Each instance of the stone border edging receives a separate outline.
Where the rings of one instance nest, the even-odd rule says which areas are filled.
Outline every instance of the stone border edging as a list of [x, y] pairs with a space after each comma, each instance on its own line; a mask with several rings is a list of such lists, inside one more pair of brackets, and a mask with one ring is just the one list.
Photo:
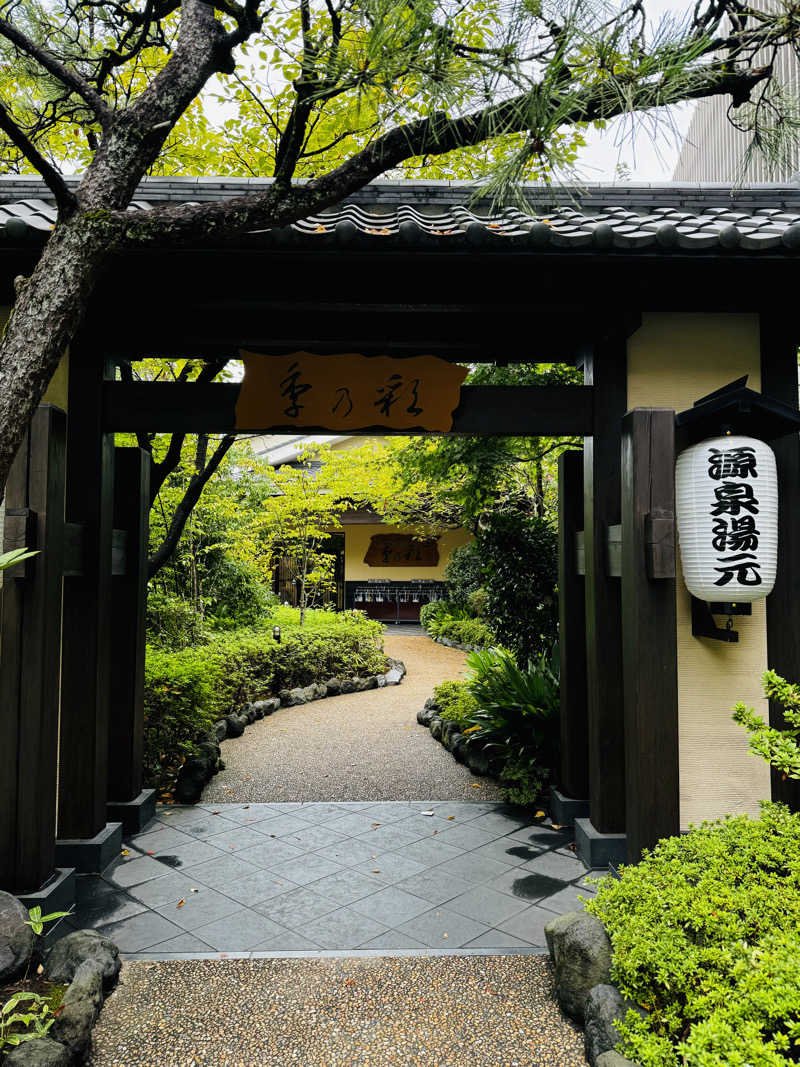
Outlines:
[[302, 706], [315, 700], [401, 684], [407, 672], [403, 662], [387, 656], [388, 670], [381, 674], [346, 678], [333, 677], [324, 682], [314, 682], [307, 686], [281, 690], [278, 696], [244, 704], [237, 712], [233, 712], [216, 721], [210, 730], [200, 735], [194, 752], [187, 757], [179, 772], [174, 791], [175, 798], [179, 803], [192, 804], [199, 800], [208, 781], [225, 766], [221, 760], [220, 741], [242, 736], [247, 726], [274, 713], [282, 707]]
[[465, 764], [476, 777], [493, 776], [491, 762], [485, 752], [472, 745], [468, 744], [468, 740], [461, 731], [457, 722], [441, 718], [434, 697], [429, 697], [424, 707], [418, 712], [416, 718], [418, 723], [430, 729], [431, 736], [442, 744], [454, 757], [458, 762]]
[[615, 1025], [624, 1019], [630, 1008], [644, 1014], [644, 1010], [624, 996], [611, 981], [612, 946], [603, 922], [584, 911], [575, 911], [556, 917], [545, 926], [545, 934], [548, 950], [554, 966], [556, 995], [561, 1011], [584, 1027], [585, 1055], [591, 1067], [640, 1067], [616, 1051], [620, 1036]]
[[431, 640], [444, 646], [467, 652], [479, 652], [486, 651], [490, 646], [483, 646], [459, 643], [445, 637], [434, 636], [427, 631], [423, 626], [423, 631]]
[[46, 957], [42, 977], [48, 981], [67, 985], [59, 1012], [47, 1036], [24, 1042], [14, 1047], [2, 1061], [4, 1067], [67, 1067], [84, 1062], [91, 1043], [91, 1033], [105, 1000], [116, 984], [121, 966], [117, 945], [94, 930], [87, 929], [73, 932], [56, 942]]

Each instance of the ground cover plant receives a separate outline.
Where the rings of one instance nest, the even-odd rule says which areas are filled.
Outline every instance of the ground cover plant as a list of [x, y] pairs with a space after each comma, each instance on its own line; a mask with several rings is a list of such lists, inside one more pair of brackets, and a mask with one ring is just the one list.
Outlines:
[[[148, 644], [145, 674], [145, 705], [144, 769], [146, 782], [163, 790], [172, 784], [184, 758], [193, 751], [198, 735], [209, 729], [215, 720], [238, 708], [244, 702], [278, 694], [282, 690], [337, 676], [347, 677], [380, 673], [386, 669], [381, 625], [358, 612], [307, 611], [302, 629], [297, 609], [278, 607], [263, 619], [259, 628], [205, 634], [202, 644], [175, 650]], [[277, 642], [272, 634], [274, 626], [280, 626], [281, 640]]]
[[644, 1067], [780, 1067], [800, 1062], [800, 818], [782, 805], [765, 804], [760, 819], [738, 816], [692, 829], [687, 835], [663, 840], [640, 863], [623, 869], [621, 880], [605, 880], [587, 910], [604, 921], [613, 945], [612, 977], [623, 993], [649, 1012], [642, 1019], [632, 1010], [622, 1026], [621, 1052]]

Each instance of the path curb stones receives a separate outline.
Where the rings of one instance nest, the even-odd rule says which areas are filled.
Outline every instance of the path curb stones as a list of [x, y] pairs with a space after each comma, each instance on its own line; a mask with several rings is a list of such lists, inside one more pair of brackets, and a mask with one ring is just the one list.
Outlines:
[[52, 1037], [66, 1047], [76, 1060], [80, 1060], [90, 1044], [92, 1028], [100, 1012], [103, 1001], [103, 981], [100, 969], [94, 961], [86, 960], [77, 968], [71, 984], [65, 992], [60, 1011], [51, 1030]]
[[596, 1067], [602, 1054], [614, 1051], [621, 1037], [616, 1027], [617, 1023], [623, 1021], [630, 1009], [638, 1011], [642, 1016], [646, 1013], [629, 999], [623, 996], [619, 989], [611, 984], [599, 984], [590, 990], [584, 1007], [585, 1021], [585, 1047], [586, 1057], [591, 1067]]
[[565, 1013], [580, 1022], [584, 1022], [586, 1002], [590, 992], [596, 985], [609, 984], [612, 952], [610, 940], [603, 924], [599, 919], [582, 911], [576, 911], [558, 917], [545, 926], [545, 934], [555, 970], [556, 995], [560, 1006]]
[[58, 1042], [48, 1037], [42, 1037], [23, 1043], [12, 1050], [6, 1057], [4, 1061], [4, 1067], [69, 1067], [72, 1062], [72, 1058], [67, 1048]]
[[638, 1067], [638, 1065], [623, 1056], [614, 1050], [603, 1053], [599, 1056], [594, 1067]]
[[87, 962], [92, 963], [99, 971], [105, 989], [110, 990], [115, 984], [121, 968], [118, 949], [114, 943], [93, 929], [75, 931], [56, 942], [48, 954], [44, 967], [44, 975], [47, 980], [57, 983], [66, 984], [72, 981], [79, 967]]
[[0, 982], [12, 980], [27, 967], [33, 952], [35, 940], [33, 930], [27, 923], [29, 917], [28, 912], [17, 898], [8, 893], [0, 891]]

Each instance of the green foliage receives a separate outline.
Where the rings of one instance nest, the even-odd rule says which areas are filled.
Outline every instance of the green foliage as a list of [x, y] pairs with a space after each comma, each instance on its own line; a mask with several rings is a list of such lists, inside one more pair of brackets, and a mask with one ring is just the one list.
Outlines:
[[482, 647], [487, 647], [495, 642], [495, 635], [484, 621], [473, 617], [469, 609], [460, 607], [450, 601], [438, 601], [423, 606], [420, 612], [421, 625], [432, 637], [446, 638], [460, 644]]
[[450, 602], [457, 607], [467, 610], [475, 614], [471, 602], [471, 596], [481, 588], [483, 576], [483, 563], [477, 546], [473, 541], [453, 549], [442, 578], [447, 583]]
[[38, 550], [30, 551], [24, 548], [12, 550], [8, 552], [0, 554], [0, 571], [7, 569], [32, 557], [38, 555]]
[[545, 789], [549, 776], [548, 771], [536, 756], [525, 758], [511, 758], [503, 765], [499, 778], [502, 794], [507, 803], [519, 806], [526, 806], [536, 804]]
[[447, 602], [441, 600], [430, 602], [422, 605], [420, 609], [420, 621], [421, 625], [427, 632], [431, 633], [431, 625], [436, 626], [439, 619], [443, 619], [448, 613], [448, 607]]
[[470, 725], [472, 716], [478, 709], [478, 705], [466, 681], [448, 680], [435, 687], [433, 695], [441, 718], [458, 722], [464, 726]]
[[191, 602], [158, 587], [149, 589], [147, 601], [147, 640], [152, 645], [175, 650], [204, 644], [207, 640], [207, 630], [201, 615], [196, 612]]
[[[174, 651], [148, 646], [145, 675], [145, 720], [144, 765], [146, 781], [164, 790], [171, 788], [183, 759], [193, 751], [199, 734], [210, 729], [215, 720], [233, 711], [246, 702], [337, 675], [375, 674], [385, 669], [381, 624], [357, 612], [308, 611], [304, 628], [300, 629], [299, 610], [279, 607], [265, 620], [263, 629], [211, 634], [204, 646]], [[280, 625], [283, 637], [279, 643], [272, 638], [272, 626]]]
[[45, 1036], [56, 1019], [48, 998], [33, 992], [20, 991], [11, 996], [0, 1008], [0, 1052], [6, 1047], [16, 1046], [24, 1042]]
[[557, 637], [557, 532], [550, 522], [542, 518], [514, 512], [498, 512], [488, 517], [479, 537], [479, 547], [484, 566], [486, 597], [486, 620], [500, 642], [515, 653], [519, 663], [526, 663], [552, 646]]
[[780, 704], [783, 710], [785, 729], [778, 729], [767, 725], [762, 717], [739, 701], [735, 707], [733, 717], [736, 722], [745, 727], [750, 735], [750, 750], [763, 758], [787, 778], [800, 779], [800, 687], [788, 682], [773, 671], [767, 670], [762, 677], [765, 695]]
[[35, 906], [29, 909], [29, 918], [26, 922], [31, 928], [36, 935], [41, 935], [44, 929], [44, 925], [51, 922], [69, 915], [71, 911], [60, 911], [51, 913], [47, 915], [42, 915], [41, 906]]
[[502, 648], [470, 653], [466, 661], [472, 672], [468, 685], [480, 709], [470, 718], [476, 728], [469, 736], [470, 742], [492, 750], [492, 754], [507, 764], [512, 760], [526, 765], [547, 761], [552, 753], [553, 724], [558, 704], [558, 682], [554, 655], [550, 661], [543, 654], [525, 670], [519, 669], [512, 653]]
[[764, 804], [759, 820], [740, 815], [692, 829], [687, 835], [664, 839], [636, 865], [623, 868], [621, 880], [606, 880], [586, 909], [603, 920], [613, 943], [613, 978], [623, 992], [650, 1013], [642, 1020], [632, 1011], [623, 1026], [622, 1053], [645, 1067], [775, 1067], [797, 1063], [800, 1058], [800, 862], [800, 818], [781, 805]]

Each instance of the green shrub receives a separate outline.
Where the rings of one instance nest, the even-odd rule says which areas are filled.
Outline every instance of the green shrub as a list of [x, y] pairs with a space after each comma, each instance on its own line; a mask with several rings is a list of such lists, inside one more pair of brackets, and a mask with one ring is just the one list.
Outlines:
[[442, 718], [458, 722], [464, 726], [471, 725], [471, 717], [478, 709], [478, 705], [466, 681], [445, 681], [434, 688], [434, 699]]
[[526, 759], [512, 758], [505, 763], [499, 777], [499, 782], [503, 796], [507, 803], [522, 806], [533, 805], [538, 801], [545, 789], [549, 778], [549, 771], [535, 757]]
[[518, 512], [501, 512], [487, 516], [485, 528], [480, 532], [478, 544], [483, 563], [486, 604], [485, 619], [501, 644], [515, 652], [518, 663], [525, 663], [548, 649], [557, 638], [557, 532], [548, 520]]
[[494, 649], [471, 653], [466, 661], [473, 672], [469, 680], [469, 687], [480, 708], [472, 717], [472, 723], [479, 728], [470, 735], [470, 743], [484, 746], [506, 763], [512, 760], [528, 765], [538, 762], [547, 763], [552, 754], [553, 728], [558, 701], [558, 680], [555, 672], [556, 656], [550, 661], [543, 655], [529, 664], [528, 670], [520, 670], [511, 652], [504, 649]]
[[663, 840], [636, 865], [623, 868], [621, 880], [602, 883], [597, 896], [586, 908], [605, 923], [613, 944], [613, 978], [623, 992], [651, 1013], [643, 1020], [631, 1012], [622, 1027], [622, 1053], [645, 1067], [774, 1067], [800, 1063], [800, 818], [781, 805], [765, 803], [759, 820], [740, 815], [692, 829], [687, 835]]
[[[305, 625], [300, 628], [298, 609], [276, 608], [264, 629], [211, 634], [204, 646], [171, 651], [148, 645], [145, 673], [145, 722], [144, 767], [147, 784], [169, 789], [184, 757], [192, 751], [199, 733], [210, 728], [213, 722], [246, 702], [337, 675], [350, 676], [380, 673], [386, 667], [381, 624], [358, 612], [307, 611]], [[281, 642], [273, 640], [272, 626], [281, 626]]]
[[752, 708], [748, 709], [741, 701], [736, 705], [733, 716], [734, 720], [745, 727], [750, 735], [750, 751], [761, 756], [785, 777], [800, 780], [800, 690], [798, 686], [789, 683], [773, 671], [767, 671], [761, 676], [766, 697], [780, 704], [783, 710], [785, 729], [778, 729], [767, 725], [762, 717], [757, 715]]
[[190, 602], [159, 589], [151, 588], [148, 593], [146, 618], [147, 636], [148, 643], [162, 647], [176, 650], [205, 643], [207, 639], [207, 630], [200, 615], [195, 611]]
[[484, 648], [494, 643], [495, 637], [489, 628], [483, 621], [473, 618], [445, 618], [438, 626], [438, 632], [437, 636], [446, 638], [459, 644], [472, 645]]
[[443, 575], [443, 579], [447, 583], [450, 602], [456, 607], [472, 610], [470, 596], [481, 587], [483, 580], [483, 563], [476, 543], [472, 542], [453, 549]]

